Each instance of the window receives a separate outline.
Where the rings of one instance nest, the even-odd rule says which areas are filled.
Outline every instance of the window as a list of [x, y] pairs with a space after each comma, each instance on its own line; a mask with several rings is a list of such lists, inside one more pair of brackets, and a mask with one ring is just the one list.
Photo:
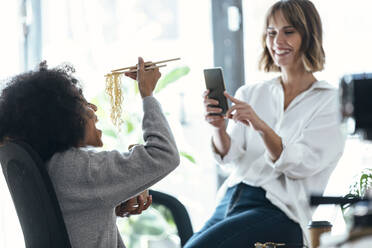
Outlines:
[[[22, 24], [19, 14], [19, 8], [18, 1], [2, 1], [0, 4], [0, 29], [2, 34], [0, 41], [0, 68], [1, 73], [0, 78], [0, 88], [4, 87], [4, 81], [8, 78], [18, 73], [22, 67]], [[14, 206], [3, 175], [1, 170], [0, 179], [0, 247], [22, 247], [23, 243], [22, 232], [19, 224]]]

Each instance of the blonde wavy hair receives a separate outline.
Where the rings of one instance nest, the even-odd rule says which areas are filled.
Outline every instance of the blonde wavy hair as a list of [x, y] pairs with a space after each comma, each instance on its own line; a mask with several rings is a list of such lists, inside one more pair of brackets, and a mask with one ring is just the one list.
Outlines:
[[277, 72], [282, 70], [274, 62], [269, 52], [269, 50], [266, 44], [267, 31], [270, 21], [279, 10], [282, 13], [287, 22], [294, 26], [296, 30], [300, 33], [302, 40], [300, 51], [302, 54], [302, 60], [306, 71], [314, 72], [323, 70], [325, 62], [325, 55], [322, 43], [323, 38], [322, 33], [322, 23], [318, 12], [312, 2], [308, 0], [283, 0], [274, 4], [267, 12], [262, 39], [263, 51], [260, 57], [259, 64], [259, 68], [267, 72]]

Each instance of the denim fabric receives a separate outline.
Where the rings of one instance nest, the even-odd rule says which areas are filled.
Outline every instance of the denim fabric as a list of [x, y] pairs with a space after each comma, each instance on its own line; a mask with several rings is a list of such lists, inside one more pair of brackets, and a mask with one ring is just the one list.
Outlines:
[[184, 247], [187, 248], [247, 248], [253, 248], [256, 242], [271, 242], [291, 244], [302, 244], [302, 232], [300, 226], [289, 218], [278, 208], [271, 203], [265, 196], [265, 192], [262, 188], [254, 187], [241, 183], [228, 189], [224, 197], [217, 207], [214, 213], [201, 230], [193, 235]]

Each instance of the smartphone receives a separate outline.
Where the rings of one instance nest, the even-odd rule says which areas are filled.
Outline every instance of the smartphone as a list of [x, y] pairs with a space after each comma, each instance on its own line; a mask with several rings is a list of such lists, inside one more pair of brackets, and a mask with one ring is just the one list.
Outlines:
[[222, 109], [222, 112], [217, 114], [212, 114], [215, 115], [222, 115], [226, 113], [228, 109], [228, 104], [227, 99], [224, 95], [223, 92], [226, 90], [223, 75], [223, 71], [221, 67], [215, 67], [217, 68], [204, 69], [204, 75], [205, 79], [206, 87], [210, 91], [208, 97], [214, 99], [218, 100], [219, 104], [217, 105], [210, 105], [213, 107], [218, 107]]

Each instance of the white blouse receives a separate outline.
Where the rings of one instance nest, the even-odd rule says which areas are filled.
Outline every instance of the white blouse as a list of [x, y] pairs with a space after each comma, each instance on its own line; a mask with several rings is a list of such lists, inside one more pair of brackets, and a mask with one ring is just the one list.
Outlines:
[[261, 187], [266, 190], [266, 196], [271, 202], [282, 210], [290, 218], [300, 224], [303, 231], [305, 243], [309, 243], [307, 224], [311, 220], [313, 212], [309, 205], [309, 197], [311, 193], [323, 194], [330, 176], [343, 152], [346, 137], [341, 131], [339, 113], [338, 90], [324, 81], [317, 81], [307, 90], [296, 96], [284, 112], [284, 91], [279, 79], [277, 78], [258, 84], [241, 86], [237, 92], [235, 97], [250, 104], [260, 118], [267, 124], [282, 138], [283, 150], [278, 160], [274, 162], [271, 161], [263, 141], [258, 132], [253, 129], [238, 122], [230, 121], [227, 130], [231, 138], [231, 148], [222, 160], [218, 153], [213, 154], [219, 164], [231, 168], [231, 173], [219, 191], [219, 197], [223, 195], [227, 188], [242, 182], [254, 186]]

